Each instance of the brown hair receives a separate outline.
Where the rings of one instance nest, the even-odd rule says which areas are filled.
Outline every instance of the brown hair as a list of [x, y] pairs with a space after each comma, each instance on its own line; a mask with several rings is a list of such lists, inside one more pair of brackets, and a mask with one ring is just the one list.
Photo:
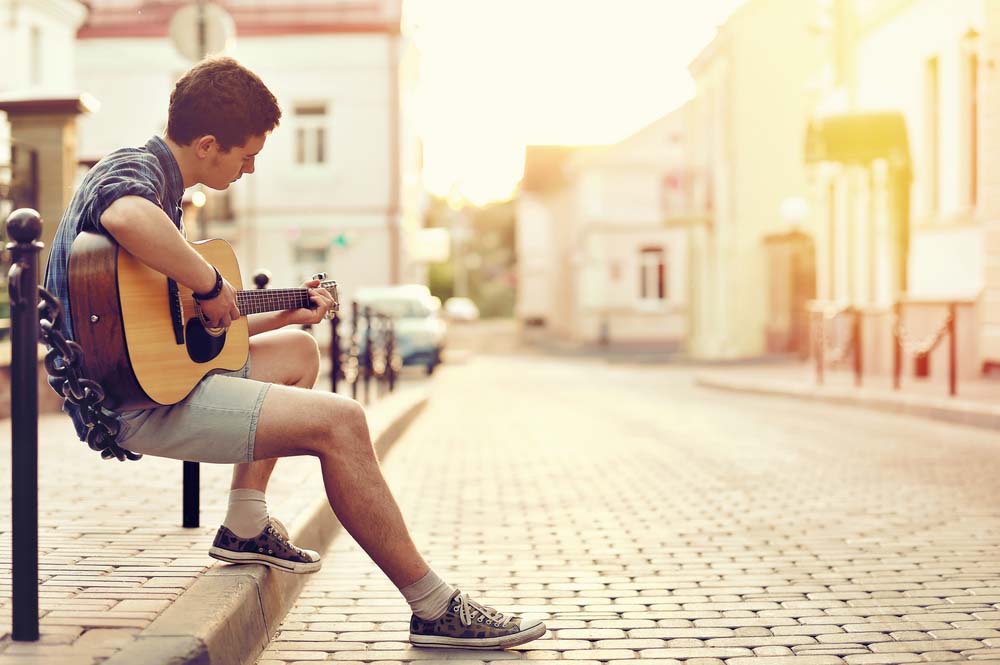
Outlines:
[[278, 125], [281, 115], [281, 111], [275, 98], [258, 76], [229, 57], [217, 57], [204, 60], [188, 71], [175, 85], [170, 97], [167, 131], [167, 137], [181, 145], [187, 145], [200, 136], [211, 135], [215, 137], [223, 151], [246, 144], [251, 136], [266, 134]]

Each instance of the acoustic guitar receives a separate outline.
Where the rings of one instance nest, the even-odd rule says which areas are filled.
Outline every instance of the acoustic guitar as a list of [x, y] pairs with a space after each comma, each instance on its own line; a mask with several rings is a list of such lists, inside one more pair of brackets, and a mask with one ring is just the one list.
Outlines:
[[[227, 329], [208, 329], [200, 316], [200, 307], [190, 290], [141, 262], [105, 235], [87, 232], [78, 235], [71, 248], [69, 263], [69, 297], [75, 341], [83, 348], [86, 376], [99, 382], [105, 390], [107, 407], [114, 410], [140, 409], [173, 404], [185, 398], [205, 375], [214, 370], [239, 370], [245, 365], [250, 350], [247, 315], [296, 308], [316, 308], [306, 288], [243, 290], [236, 254], [225, 240], [215, 239], [189, 243], [237, 289], [237, 303], [242, 316]], [[338, 305], [337, 283], [328, 279], [320, 284]]]

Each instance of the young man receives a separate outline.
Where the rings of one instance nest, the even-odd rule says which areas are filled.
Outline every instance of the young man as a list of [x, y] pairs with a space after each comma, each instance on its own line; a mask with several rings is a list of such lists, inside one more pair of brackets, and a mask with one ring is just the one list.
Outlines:
[[[374, 454], [364, 413], [358, 402], [330, 393], [311, 390], [319, 371], [319, 354], [314, 339], [303, 331], [280, 329], [291, 324], [318, 323], [334, 303], [315, 281], [307, 283], [315, 307], [249, 316], [250, 358], [246, 367], [236, 372], [218, 372], [205, 377], [184, 400], [175, 405], [120, 413], [119, 445], [134, 452], [200, 462], [235, 463], [227, 515], [209, 552], [213, 557], [234, 563], [253, 562], [300, 574], [320, 569], [319, 554], [291, 544], [283, 527], [268, 515], [264, 492], [277, 457], [311, 454], [319, 459], [328, 499], [339, 520], [397, 587], [413, 610], [409, 637], [415, 645], [474, 648], [504, 648], [542, 637], [546, 627], [478, 604], [440, 579], [426, 564], [413, 543]], [[180, 201], [185, 188], [200, 183], [219, 191], [255, 169], [255, 160], [282, 115], [274, 97], [256, 75], [227, 57], [200, 62], [178, 81], [171, 95], [166, 137], [152, 137], [143, 148], [115, 150], [87, 174], [63, 217], [51, 250], [45, 286], [68, 305], [67, 269], [70, 246], [80, 231], [104, 232], [142, 262], [193, 291], [207, 320], [222, 328], [240, 317], [233, 287], [187, 243], [182, 234]], [[81, 438], [86, 431], [78, 412], [70, 411]], [[72, 338], [69, 311], [62, 332]]]

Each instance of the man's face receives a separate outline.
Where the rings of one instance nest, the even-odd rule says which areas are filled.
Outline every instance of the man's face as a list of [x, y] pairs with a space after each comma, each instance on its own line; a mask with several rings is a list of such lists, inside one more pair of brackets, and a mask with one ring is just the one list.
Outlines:
[[214, 143], [210, 151], [208, 164], [204, 180], [204, 185], [217, 190], [225, 190], [245, 173], [252, 174], [255, 169], [255, 157], [262, 149], [266, 140], [266, 135], [259, 135], [250, 137], [243, 146], [235, 146], [227, 152], [222, 151], [218, 143]]

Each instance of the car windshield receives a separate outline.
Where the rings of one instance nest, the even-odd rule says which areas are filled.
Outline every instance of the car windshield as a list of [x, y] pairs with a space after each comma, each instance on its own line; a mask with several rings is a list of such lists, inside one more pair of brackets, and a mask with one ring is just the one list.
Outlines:
[[393, 317], [402, 318], [425, 318], [431, 315], [432, 311], [428, 305], [421, 300], [406, 298], [378, 298], [364, 301], [364, 305], [369, 305], [379, 312]]

